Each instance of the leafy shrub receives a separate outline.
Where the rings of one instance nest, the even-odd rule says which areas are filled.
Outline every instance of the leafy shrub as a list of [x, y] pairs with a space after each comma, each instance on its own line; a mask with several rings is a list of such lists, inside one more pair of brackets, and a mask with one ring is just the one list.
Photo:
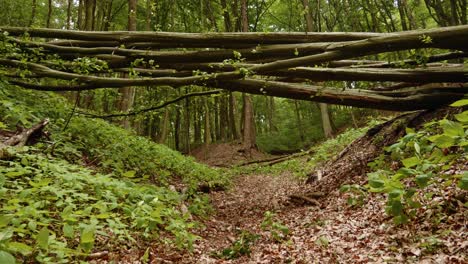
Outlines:
[[235, 241], [233, 242], [232, 246], [229, 247], [225, 249], [220, 252], [215, 254], [215, 256], [226, 259], [233, 259], [241, 257], [241, 256], [246, 255], [250, 256], [251, 251], [250, 247], [252, 246], [259, 237], [259, 235], [254, 234], [250, 232], [243, 230], [240, 233], [239, 238]]
[[[368, 191], [387, 194], [387, 203], [386, 212], [393, 217], [395, 224], [405, 223], [416, 215], [417, 210], [423, 207], [424, 200], [430, 200], [433, 194], [427, 193], [427, 188], [432, 185], [450, 186], [455, 181], [460, 189], [468, 190], [468, 172], [461, 175], [449, 175], [442, 173], [448, 169], [456, 162], [466, 162], [468, 146], [468, 110], [454, 116], [456, 121], [445, 119], [428, 123], [419, 132], [407, 128], [407, 134], [396, 143], [386, 149], [395, 164], [401, 162], [401, 166], [398, 170], [394, 171], [385, 164], [385, 158], [381, 157], [369, 165], [375, 168], [382, 168], [368, 174]], [[455, 104], [459, 106], [468, 104], [468, 100], [463, 100]], [[415, 195], [418, 193], [424, 193], [427, 195]]]
[[34, 258], [41, 262], [65, 263], [71, 259], [89, 253], [95, 245], [111, 248], [123, 244], [136, 245], [138, 239], [157, 239], [163, 231], [173, 235], [173, 244], [182, 248], [190, 248], [197, 237], [187, 231], [194, 227], [194, 223], [189, 222], [187, 216], [177, 209], [183, 200], [182, 195], [166, 188], [120, 180], [108, 175], [97, 173], [85, 168], [70, 164], [65, 161], [29, 152], [16, 153], [12, 160], [0, 162], [0, 199], [2, 206], [0, 210], [0, 244], [2, 249], [28, 260]]
[[261, 226], [262, 230], [271, 232], [270, 233], [272, 238], [277, 242], [281, 242], [285, 240], [289, 234], [289, 228], [278, 221], [275, 221], [275, 214], [269, 211], [265, 211], [264, 218], [261, 224]]

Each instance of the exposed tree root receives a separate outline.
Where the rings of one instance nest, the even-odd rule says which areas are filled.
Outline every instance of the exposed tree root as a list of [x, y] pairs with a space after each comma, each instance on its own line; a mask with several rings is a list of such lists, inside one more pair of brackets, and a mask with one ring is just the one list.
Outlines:
[[441, 109], [421, 111], [405, 114], [372, 128], [363, 136], [357, 139], [342, 151], [335, 159], [331, 160], [323, 165], [321, 171], [323, 177], [318, 180], [315, 174], [311, 174], [306, 182], [312, 185], [312, 190], [320, 191], [326, 194], [340, 187], [341, 185], [352, 182], [355, 177], [365, 174], [368, 170], [368, 163], [375, 159], [383, 152], [384, 148], [396, 142], [400, 137], [404, 135], [406, 127], [416, 128], [428, 121], [437, 117], [442, 117], [452, 113], [457, 110], [451, 108], [441, 108]]

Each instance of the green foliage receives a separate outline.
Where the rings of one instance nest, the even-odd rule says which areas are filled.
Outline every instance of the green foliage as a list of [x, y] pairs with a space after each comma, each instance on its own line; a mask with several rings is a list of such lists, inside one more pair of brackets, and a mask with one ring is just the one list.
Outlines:
[[229, 259], [233, 259], [238, 258], [244, 255], [250, 256], [251, 250], [250, 248], [255, 242], [259, 237], [259, 235], [254, 234], [250, 232], [243, 230], [240, 233], [239, 237], [236, 241], [235, 240], [231, 246], [225, 249], [220, 252], [213, 254], [216, 256], [220, 258]]
[[4, 175], [0, 191], [0, 200], [3, 205], [0, 210], [2, 237], [1, 244], [3, 249], [26, 259], [34, 257], [39, 261], [60, 263], [89, 252], [96, 246], [117, 246], [122, 244], [135, 245], [137, 239], [157, 239], [163, 230], [174, 236], [173, 243], [180, 248], [191, 248], [196, 237], [188, 231], [196, 226], [188, 220], [188, 216], [177, 209], [184, 199], [182, 195], [166, 188], [143, 184], [137, 184], [130, 181], [116, 179], [111, 175], [105, 175], [53, 158], [34, 153], [38, 149], [30, 149], [26, 152], [18, 152], [10, 161], [1, 161], [0, 175]]
[[106, 121], [81, 117], [73, 117], [66, 131], [61, 131], [71, 111], [71, 106], [61, 97], [53, 93], [31, 91], [6, 85], [0, 82], [0, 121], [12, 130], [17, 122], [25, 126], [29, 126], [43, 118], [47, 117], [51, 119], [50, 129], [54, 143], [53, 146], [42, 145], [46, 152], [54, 156], [62, 158], [70, 162], [94, 167], [101, 172], [119, 175], [124, 178], [131, 178], [135, 181], [152, 182], [162, 184], [166, 184], [175, 177], [180, 177], [189, 187], [189, 194], [194, 194], [199, 184], [205, 184], [209, 186], [222, 186], [228, 184], [228, 179], [218, 171], [198, 163], [163, 145], [157, 144], [144, 137], [139, 137], [121, 128], [110, 124]]
[[[468, 123], [465, 118], [468, 111], [464, 111], [460, 114], [455, 115], [456, 122], [445, 119], [428, 123], [419, 132], [407, 128], [407, 134], [396, 143], [385, 150], [390, 154], [390, 159], [396, 162], [401, 161], [401, 167], [395, 171], [391, 170], [386, 164], [386, 160], [383, 156], [370, 164], [372, 168], [381, 168], [368, 174], [368, 182], [367, 187], [370, 192], [383, 193], [387, 194], [387, 203], [386, 212], [393, 217], [395, 224], [405, 223], [414, 216], [427, 200], [431, 198], [433, 194], [428, 193], [428, 187], [433, 185], [440, 186], [448, 186], [455, 182], [462, 189], [467, 189], [468, 174], [458, 175], [447, 175], [442, 173], [451, 167], [455, 161], [466, 160], [466, 152], [468, 148]], [[463, 105], [461, 101], [454, 105]], [[429, 194], [427, 195], [416, 195], [418, 194]]]
[[340, 192], [349, 194], [347, 201], [348, 205], [352, 207], [361, 206], [363, 205], [365, 201], [364, 201], [367, 196], [367, 190], [361, 186], [356, 184], [352, 184], [354, 185], [345, 185], [341, 186], [340, 191]]
[[[39, 142], [36, 146], [19, 149], [8, 149], [9, 159], [0, 161], [0, 251], [1, 263], [8, 263], [10, 255], [27, 262], [61, 263], [76, 261], [97, 248], [114, 248], [123, 244], [136, 247], [154, 240], [167, 241], [178, 248], [191, 250], [198, 237], [190, 232], [198, 225], [192, 221], [191, 214], [203, 217], [211, 211], [207, 196], [197, 194], [198, 185], [220, 186], [227, 183], [227, 179], [217, 171], [194, 161], [164, 146], [156, 144], [146, 138], [136, 136], [129, 132], [101, 120], [73, 117], [67, 129], [62, 131], [71, 109], [64, 99], [54, 93], [34, 92], [6, 85], [0, 83], [0, 120], [5, 127], [14, 130], [17, 122], [27, 127], [48, 116], [52, 121], [47, 128], [51, 133], [51, 142]], [[166, 187], [175, 179], [188, 187], [186, 192], [179, 193]], [[188, 210], [183, 209], [187, 204]]]
[[261, 224], [261, 228], [265, 231], [269, 231], [273, 240], [277, 242], [281, 242], [285, 240], [289, 234], [289, 228], [278, 221], [273, 220], [276, 216], [275, 214], [269, 211], [265, 211], [264, 218]]

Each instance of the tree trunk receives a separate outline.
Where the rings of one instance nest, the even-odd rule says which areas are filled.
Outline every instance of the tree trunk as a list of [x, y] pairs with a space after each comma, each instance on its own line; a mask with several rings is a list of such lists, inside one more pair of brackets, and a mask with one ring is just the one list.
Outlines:
[[234, 94], [231, 92], [229, 92], [229, 114], [230, 130], [232, 137], [233, 140], [239, 140], [241, 137], [240, 132], [237, 128], [236, 115], [235, 117], [236, 109], [236, 100]]
[[[256, 147], [256, 133], [254, 115], [252, 100], [251, 95], [243, 94], [243, 121], [244, 121], [243, 126], [243, 142], [244, 148], [248, 155], [251, 156], [251, 149]], [[247, 0], [241, 0], [241, 18], [242, 32], [249, 32], [248, 17], [248, 13]]]
[[31, 15], [28, 25], [28, 27], [31, 27], [33, 24], [35, 19], [37, 6], [37, 0], [32, 0], [32, 4]]
[[[125, 112], [132, 108], [134, 103], [136, 90], [132, 87], [124, 87], [119, 89], [121, 96], [120, 105], [119, 109], [123, 112]], [[136, 15], [137, 7], [137, 0], [129, 0], [128, 3], [129, 8], [128, 15], [128, 31], [136, 31], [137, 27]], [[130, 122], [126, 117], [122, 122], [123, 127], [127, 129], [131, 128]]]
[[151, 23], [152, 11], [151, 0], [146, 0], [146, 13], [145, 30], [147, 31], [151, 31]]
[[402, 3], [402, 0], [397, 0], [399, 14], [400, 16], [401, 26], [403, 31], [409, 30], [407, 29], [410, 27], [408, 27], [406, 19], [407, 18], [405, 10], [405, 8]]
[[180, 112], [179, 108], [175, 107], [176, 115], [174, 126], [174, 146], [177, 151], [180, 151], [180, 131], [181, 123]]
[[[190, 139], [190, 100], [188, 97], [185, 99], [184, 112], [184, 146], [185, 154], [186, 152], [189, 156], [191, 152]], [[188, 89], [186, 87], [186, 94], [188, 93]]]
[[207, 98], [204, 98], [204, 122], [204, 143], [206, 146], [210, 144], [211, 142], [211, 130], [210, 111]]
[[48, 0], [48, 10], [46, 22], [46, 28], [50, 28], [51, 19], [52, 13], [53, 3], [52, 5], [52, 0]]
[[303, 126], [300, 113], [298, 104], [297, 100], [294, 100], [295, 111], [296, 115], [297, 127], [299, 133], [300, 139], [303, 143], [305, 139], [304, 133]]
[[[327, 105], [322, 103], [319, 103], [320, 112], [321, 112], [322, 125], [325, 137], [328, 138], [332, 137], [333, 135], [330, 118]], [[306, 11], [304, 15], [306, 19], [307, 31], [309, 32], [313, 32], [312, 18], [310, 13]], [[303, 7], [307, 10], [309, 10], [309, 4], [308, 0], [303, 0]], [[318, 29], [320, 30], [322, 26], [318, 25]], [[320, 3], [318, 3], [318, 6], [320, 6]]]
[[67, 16], [66, 29], [69, 30], [71, 29], [71, 9], [73, 1], [74, 0], [68, 0], [67, 5]]
[[84, 0], [79, 0], [78, 11], [77, 17], [78, 15], [77, 22], [77, 28], [78, 30], [82, 30], [84, 29], [83, 16]]

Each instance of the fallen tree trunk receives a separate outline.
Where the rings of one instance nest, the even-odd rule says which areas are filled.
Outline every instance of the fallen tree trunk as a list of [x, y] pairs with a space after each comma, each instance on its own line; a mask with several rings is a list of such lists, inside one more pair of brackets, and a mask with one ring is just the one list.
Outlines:
[[0, 141], [0, 159], [4, 158], [8, 156], [6, 149], [8, 147], [21, 147], [33, 143], [33, 141], [42, 136], [43, 130], [45, 126], [49, 123], [49, 119], [45, 119], [28, 129], [24, 129], [22, 128], [15, 132], [8, 132], [7, 134], [12, 135], [1, 143]]

